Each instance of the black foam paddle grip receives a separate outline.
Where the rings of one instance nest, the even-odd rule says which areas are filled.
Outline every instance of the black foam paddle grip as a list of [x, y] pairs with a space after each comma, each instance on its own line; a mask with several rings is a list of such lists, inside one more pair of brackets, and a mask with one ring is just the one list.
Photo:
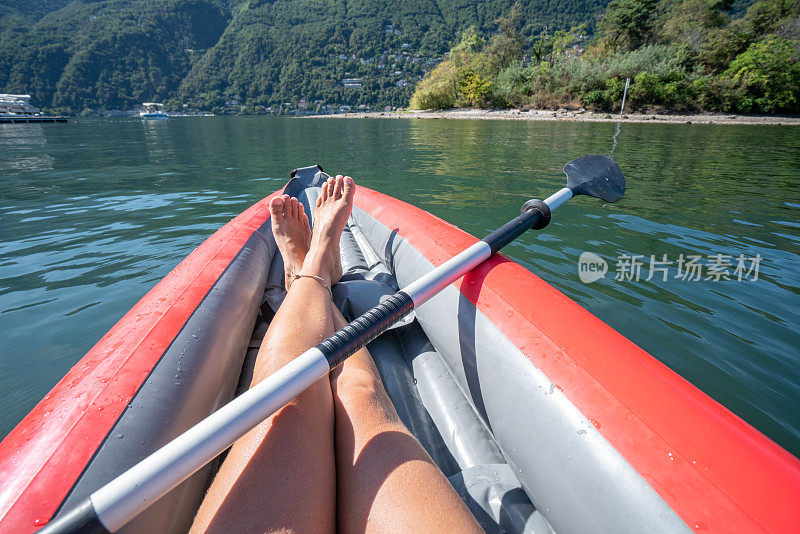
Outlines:
[[39, 530], [37, 534], [108, 534], [108, 530], [103, 526], [98, 517], [90, 500], [87, 498], [74, 508], [68, 512]]
[[494, 231], [481, 240], [490, 245], [492, 253], [496, 253], [527, 230], [531, 228], [536, 229], [542, 229], [550, 222], [551, 216], [550, 210], [546, 203], [540, 200], [529, 200], [523, 205], [521, 214], [498, 229]]
[[348, 357], [383, 333], [404, 316], [413, 310], [414, 304], [412, 299], [406, 293], [399, 291], [363, 314], [345, 327], [316, 346], [327, 359], [331, 369], [345, 361]]

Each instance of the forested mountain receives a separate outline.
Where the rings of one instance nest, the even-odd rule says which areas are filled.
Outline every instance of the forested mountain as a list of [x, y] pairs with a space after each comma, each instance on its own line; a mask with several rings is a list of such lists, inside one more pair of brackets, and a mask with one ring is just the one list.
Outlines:
[[[28, 92], [39, 106], [54, 111], [74, 111], [131, 108], [147, 100], [165, 100], [174, 108], [233, 109], [256, 111], [283, 103], [393, 105], [406, 105], [419, 78], [437, 64], [465, 29], [471, 26], [488, 35], [496, 31], [495, 20], [509, 12], [512, 0], [35, 0], [3, 0], [0, 9], [0, 92]], [[608, 0], [519, 0], [522, 37], [531, 42], [542, 34], [586, 22], [591, 32]], [[343, 79], [361, 78], [346, 88]]]
[[[74, 1], [30, 24], [19, 23], [19, 17], [4, 17], [4, 29], [0, 35], [0, 89], [4, 92], [26, 92], [34, 95], [34, 102], [43, 107], [80, 111], [86, 108], [126, 108], [151, 98], [165, 98], [174, 94], [199, 53], [215, 45], [230, 19], [228, 7], [224, 2], [211, 0], [108, 0], [97, 2]], [[8, 27], [8, 21], [16, 21], [13, 26]]]

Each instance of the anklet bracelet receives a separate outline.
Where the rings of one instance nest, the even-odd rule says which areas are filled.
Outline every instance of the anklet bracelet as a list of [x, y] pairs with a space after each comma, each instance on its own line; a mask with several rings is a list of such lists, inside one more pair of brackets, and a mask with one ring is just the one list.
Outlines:
[[317, 280], [329, 293], [332, 300], [332, 292], [331, 288], [325, 280], [321, 277], [316, 275], [304, 274], [298, 274], [292, 273], [291, 275], [293, 280], [303, 277], [311, 278]]

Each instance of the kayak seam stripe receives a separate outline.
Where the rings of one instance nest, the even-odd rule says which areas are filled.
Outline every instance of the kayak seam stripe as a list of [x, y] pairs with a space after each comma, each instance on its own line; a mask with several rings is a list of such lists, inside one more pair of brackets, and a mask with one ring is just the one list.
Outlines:
[[[30, 445], [32, 441], [25, 436], [31, 425], [43, 422], [42, 413], [53, 403], [45, 402], [52, 396], [65, 395], [68, 379], [83, 382], [100, 377], [108, 384], [118, 382], [115, 378], [129, 374], [141, 374], [141, 370], [125, 368], [136, 354], [142, 355], [149, 337], [153, 335], [156, 328], [176, 327], [178, 332], [211, 290], [247, 241], [269, 217], [268, 200], [279, 193], [277, 192], [253, 206], [225, 225], [206, 240], [166, 276], [120, 319], [82, 359], [77, 362], [74, 366], [0, 445], [0, 460], [4, 465], [0, 465], [0, 470], [9, 480], [8, 472], [15, 472], [13, 443], [16, 439], [18, 448]], [[75, 416], [77, 408], [74, 401], [71, 406], [66, 406], [67, 415], [75, 417], [66, 431], [56, 428], [61, 438], [55, 448], [47, 446], [47, 442], [39, 443], [40, 447], [46, 447], [49, 454], [23, 481], [5, 490], [6, 502], [0, 504], [0, 521], [4, 526], [16, 523], [18, 528], [29, 530], [34, 529], [33, 519], [45, 521], [49, 519], [69, 492], [87, 464], [85, 458], [94, 454], [124, 412], [123, 407], [113, 421], [95, 413], [87, 414], [88, 409]], [[101, 352], [105, 355], [112, 353], [123, 343], [127, 333], [118, 334], [117, 329], [121, 330], [134, 321], [132, 311], [144, 312], [147, 308], [141, 303], [152, 301], [158, 305], [156, 289], [176, 280], [182, 282], [181, 292], [168, 303], [161, 306], [153, 323], [129, 349], [130, 353], [123, 361], [111, 361], [107, 365], [116, 367], [112, 375], [106, 376], [101, 373], [91, 373], [103, 365], [93, 367], [87, 374], [75, 377], [81, 371], [77, 368], [83, 364], [84, 368], [98, 362], [84, 362], [88, 356], [95, 356], [94, 352]], [[80, 446], [80, 451], [91, 451], [91, 455], [78, 454], [79, 459], [83, 457], [78, 474], [74, 473], [76, 465], [74, 445], [66, 442], [77, 426], [102, 424], [102, 436], [95, 434], [95, 447]], [[195, 297], [197, 301], [191, 310], [184, 310], [185, 317], [180, 320], [170, 318], [170, 312], [175, 313], [175, 304], [189, 292], [198, 278], [216, 274], [204, 272], [210, 267], [214, 269], [214, 264], [220, 264], [220, 271], [201, 293]], [[57, 481], [71, 480], [70, 487], [56, 496], [58, 502], [46, 498], [54, 493], [50, 481], [39, 480], [41, 473], [55, 462], [62, 461], [65, 455], [72, 458], [67, 470], [72, 466], [72, 474], [58, 473]], [[145, 376], [138, 381], [135, 390], [123, 402], [119, 399], [108, 404], [109, 412], [128, 404], [157, 363], [157, 358]], [[92, 397], [87, 397], [81, 405], [91, 407], [90, 403], [114, 393], [111, 386], [107, 385]], [[208, 258], [200, 268], [188, 264], [191, 257], [201, 257], [216, 240], [218, 248], [208, 253]], [[169, 341], [148, 340], [157, 344], [152, 351], [158, 348], [161, 356], [175, 338], [174, 334]], [[186, 269], [187, 274], [195, 273], [190, 280], [184, 281], [181, 277]], [[73, 446], [71, 450], [59, 453], [54, 451], [62, 451], [68, 444]], [[42, 425], [33, 431], [41, 431]], [[85, 441], [85, 437], [80, 435], [81, 441]], [[22, 499], [27, 495], [31, 496], [27, 499]], [[139, 311], [138, 307], [146, 308]]]

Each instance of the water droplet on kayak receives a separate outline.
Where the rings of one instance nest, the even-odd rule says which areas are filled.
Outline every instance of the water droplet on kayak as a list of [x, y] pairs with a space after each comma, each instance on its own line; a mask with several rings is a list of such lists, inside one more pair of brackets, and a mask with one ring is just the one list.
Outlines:
[[41, 526], [47, 524], [49, 521], [49, 519], [35, 519], [33, 522], [34, 526]]
[[589, 419], [589, 420], [595, 428], [600, 429], [601, 427], [601, 425], [597, 420], [593, 419]]
[[121, 434], [117, 434], [116, 437], [118, 439], [122, 439], [124, 437], [123, 434], [119, 433]]
[[695, 530], [706, 530], [707, 528], [705, 523], [698, 521], [699, 522], [695, 522], [693, 526]]
[[194, 334], [191, 336], [196, 339], [198, 337], [196, 336], [198, 335]]
[[581, 429], [576, 432], [580, 435], [588, 434], [587, 433], [587, 431], [585, 429]]

